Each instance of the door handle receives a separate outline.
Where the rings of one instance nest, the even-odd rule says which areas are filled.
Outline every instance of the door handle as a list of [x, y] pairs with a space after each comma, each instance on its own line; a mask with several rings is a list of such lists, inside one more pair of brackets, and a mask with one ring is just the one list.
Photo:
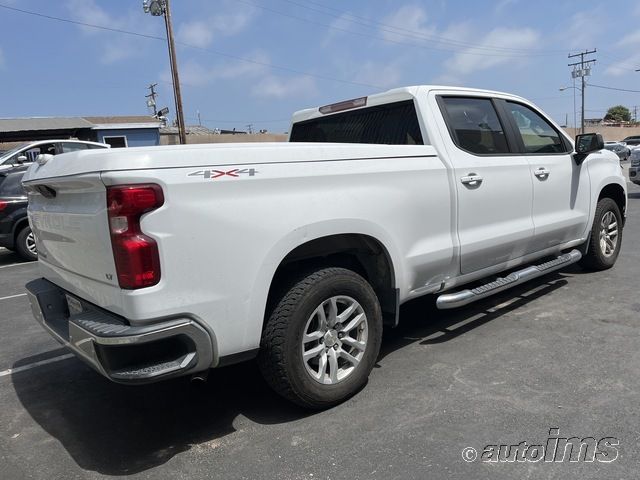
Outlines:
[[543, 179], [549, 176], [550, 172], [549, 170], [543, 167], [539, 167], [534, 173], [536, 177]]
[[480, 184], [483, 180], [483, 177], [474, 173], [470, 173], [469, 175], [461, 177], [460, 179], [461, 183], [466, 184], [464, 185], [476, 186]]

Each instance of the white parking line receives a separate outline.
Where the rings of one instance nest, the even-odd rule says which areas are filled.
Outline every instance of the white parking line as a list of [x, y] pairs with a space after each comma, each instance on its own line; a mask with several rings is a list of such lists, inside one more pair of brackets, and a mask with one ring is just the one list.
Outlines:
[[11, 296], [0, 297], [0, 301], [15, 298], [24, 296], [28, 295], [26, 293], [22, 293], [22, 294], [11, 295]]
[[0, 266], [0, 269], [18, 266], [27, 265], [35, 263], [37, 263], [37, 261], [32, 261], [28, 262], [25, 262], [7, 265]]
[[14, 368], [11, 368], [0, 372], [0, 377], [2, 377], [18, 373], [35, 368], [41, 366], [64, 360], [74, 357], [74, 354], [65, 354], [60, 356], [40, 361]]

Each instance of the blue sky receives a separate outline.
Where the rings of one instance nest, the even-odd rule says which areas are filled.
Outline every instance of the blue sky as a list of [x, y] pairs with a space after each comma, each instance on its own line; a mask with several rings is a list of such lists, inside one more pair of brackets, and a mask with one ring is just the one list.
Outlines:
[[[495, 1], [322, 0], [172, 0], [172, 7], [187, 124], [196, 124], [199, 110], [203, 124], [211, 127], [244, 129], [246, 124], [276, 132], [287, 131], [289, 115], [295, 110], [359, 96], [398, 86], [431, 83], [460, 85], [514, 92], [532, 100], [561, 123], [573, 123], [573, 90], [559, 91], [559, 87], [571, 85], [568, 54], [597, 47], [596, 62], [589, 80], [591, 84], [640, 91], [640, 34], [640, 3], [634, 1], [499, 0]], [[158, 104], [174, 111], [166, 45], [160, 40], [90, 28], [0, 8], [0, 117], [146, 114], [145, 96], [148, 83], [158, 83]], [[144, 14], [139, 0], [0, 0], [0, 4], [43, 14], [158, 37], [164, 36], [163, 19]], [[612, 104], [640, 105], [640, 94], [588, 86], [586, 117], [601, 117]]]

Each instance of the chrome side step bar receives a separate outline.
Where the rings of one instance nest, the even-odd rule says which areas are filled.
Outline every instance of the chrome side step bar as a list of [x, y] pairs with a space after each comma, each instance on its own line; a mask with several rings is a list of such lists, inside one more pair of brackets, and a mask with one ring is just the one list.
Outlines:
[[438, 309], [449, 309], [459, 307], [487, 297], [535, 278], [577, 262], [581, 259], [582, 255], [579, 251], [574, 249], [568, 253], [559, 256], [555, 259], [538, 265], [528, 267], [518, 271], [511, 273], [507, 276], [475, 288], [440, 295], [437, 299], [436, 304]]

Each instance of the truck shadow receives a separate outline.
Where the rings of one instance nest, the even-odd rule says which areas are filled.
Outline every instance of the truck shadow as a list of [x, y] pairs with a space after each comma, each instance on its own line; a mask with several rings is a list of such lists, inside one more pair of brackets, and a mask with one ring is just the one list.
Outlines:
[[581, 270], [577, 268], [553, 273], [526, 283], [465, 307], [449, 310], [438, 310], [435, 305], [435, 297], [424, 297], [404, 304], [401, 309], [399, 326], [393, 329], [386, 330], [378, 361], [378, 366], [387, 355], [409, 344], [418, 342], [422, 345], [444, 343], [496, 319], [562, 287], [567, 284], [566, 275], [580, 274]]
[[0, 266], [5, 266], [9, 265], [27, 263], [31, 263], [28, 261], [23, 259], [16, 253], [10, 250], [5, 249], [0, 247]]
[[[12, 381], [19, 400], [30, 415], [47, 433], [61, 443], [72, 458], [82, 469], [108, 475], [132, 475], [162, 465], [180, 453], [199, 446], [219, 448], [222, 438], [236, 431], [234, 424], [240, 415], [260, 425], [285, 423], [302, 419], [310, 415], [331, 415], [330, 411], [317, 413], [306, 411], [287, 402], [271, 391], [262, 379], [254, 361], [211, 371], [207, 384], [192, 385], [184, 378], [151, 385], [133, 387], [114, 384], [99, 376], [74, 357], [42, 368], [36, 368], [13, 374]], [[376, 368], [384, 368], [386, 355], [417, 341], [424, 345], [445, 342], [470, 331], [561, 287], [567, 283], [559, 274], [551, 274], [486, 300], [457, 310], [436, 311], [433, 299], [419, 299], [402, 306], [400, 327], [385, 332], [382, 349]], [[43, 355], [21, 359], [13, 368], [41, 360]], [[499, 304], [509, 301], [507, 307]], [[367, 395], [366, 389], [360, 395]]]

